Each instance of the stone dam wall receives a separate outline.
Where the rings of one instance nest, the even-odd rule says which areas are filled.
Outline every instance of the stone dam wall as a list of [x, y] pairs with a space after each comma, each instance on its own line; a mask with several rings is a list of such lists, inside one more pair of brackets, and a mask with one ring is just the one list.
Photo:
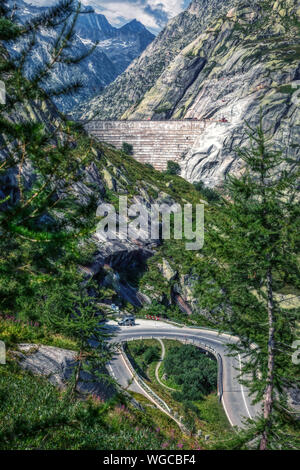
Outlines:
[[203, 131], [206, 123], [202, 121], [178, 121], [90, 121], [83, 124], [88, 133], [92, 135], [98, 140], [112, 145], [119, 149], [122, 147], [123, 142], [133, 145], [133, 157], [138, 161], [142, 163], [149, 163], [157, 169], [162, 170], [166, 169], [168, 160], [179, 162], [182, 157], [193, 147], [196, 140]]

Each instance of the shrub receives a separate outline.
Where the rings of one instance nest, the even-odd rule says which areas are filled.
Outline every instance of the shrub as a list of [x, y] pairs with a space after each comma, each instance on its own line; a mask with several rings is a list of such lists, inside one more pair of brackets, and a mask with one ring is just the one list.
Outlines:
[[137, 346], [136, 344], [135, 353], [138, 355], [142, 355], [146, 351], [147, 347], [145, 343], [143, 342], [138, 342]]
[[154, 300], [151, 305], [145, 305], [141, 311], [141, 315], [144, 316], [144, 315], [148, 315], [156, 317], [164, 317], [164, 318], [168, 316], [168, 309], [162, 304], [155, 300]]
[[45, 326], [41, 326], [38, 322], [26, 321], [22, 321], [13, 316], [3, 318], [0, 315], [0, 334], [1, 340], [5, 342], [7, 347], [13, 347], [20, 343], [24, 342], [41, 344], [45, 344], [68, 349], [78, 350], [78, 346], [76, 341], [61, 335], [50, 332]]
[[194, 183], [194, 186], [196, 190], [200, 192], [203, 196], [205, 198], [210, 202], [216, 202], [221, 200], [219, 193], [215, 190], [211, 188], [205, 187], [203, 182], [197, 182], [199, 183]]
[[167, 166], [166, 174], [173, 175], [179, 175], [181, 171], [180, 165], [176, 162], [172, 161], [168, 161]]
[[159, 360], [160, 356], [158, 347], [153, 346], [149, 348], [148, 348], [144, 355], [144, 359], [147, 365], [148, 365], [152, 362]]
[[133, 155], [133, 146], [134, 145], [124, 142], [122, 144], [122, 151], [128, 155]]

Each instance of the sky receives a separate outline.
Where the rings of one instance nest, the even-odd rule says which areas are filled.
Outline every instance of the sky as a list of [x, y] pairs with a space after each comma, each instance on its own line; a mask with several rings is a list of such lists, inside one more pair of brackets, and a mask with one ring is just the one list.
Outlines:
[[[143, 23], [146, 27], [154, 33], [158, 33], [163, 28], [167, 21], [181, 12], [188, 6], [191, 0], [107, 0], [81, 0], [82, 4], [92, 6], [96, 12], [104, 14], [113, 26], [119, 27], [132, 20], [136, 19]], [[53, 0], [23, 0], [34, 5], [43, 6], [51, 6], [57, 1]]]

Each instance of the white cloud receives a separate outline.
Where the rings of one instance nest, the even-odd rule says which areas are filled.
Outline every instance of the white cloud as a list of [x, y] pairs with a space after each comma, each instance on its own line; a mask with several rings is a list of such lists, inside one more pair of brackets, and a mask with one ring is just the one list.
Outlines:
[[[116, 2], [105, 1], [104, 6], [101, 5], [102, 8], [97, 7], [100, 2], [93, 2], [93, 6], [96, 11], [100, 12], [106, 16], [109, 22], [110, 22], [114, 25], [120, 25], [124, 24], [124, 20], [129, 21], [136, 19], [143, 23], [146, 27], [151, 28], [157, 29], [159, 27], [154, 16], [144, 11], [142, 6], [133, 4], [129, 2], [124, 1]], [[90, 0], [84, 0], [83, 3], [87, 5], [92, 3]]]
[[[160, 30], [164, 23], [169, 19], [180, 13], [188, 4], [190, 0], [105, 0], [81, 0], [84, 5], [88, 5], [94, 8], [96, 12], [104, 14], [111, 23], [115, 26], [120, 26], [131, 20], [136, 19], [143, 23], [146, 27], [156, 31]], [[51, 6], [58, 2], [55, 0], [24, 0], [34, 5], [45, 6]]]
[[183, 10], [185, 1], [183, 0], [148, 0], [148, 5], [153, 8], [159, 8], [163, 5], [163, 9], [167, 14], [169, 18], [170, 18], [177, 15], [178, 14]]

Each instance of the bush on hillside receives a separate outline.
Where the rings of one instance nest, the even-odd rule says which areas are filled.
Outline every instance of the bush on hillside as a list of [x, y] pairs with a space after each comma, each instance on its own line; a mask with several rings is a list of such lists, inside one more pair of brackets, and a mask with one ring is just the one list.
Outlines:
[[168, 161], [167, 166], [166, 174], [173, 175], [179, 175], [181, 171], [180, 165], [176, 162], [172, 161]]
[[160, 356], [158, 347], [153, 346], [149, 348], [146, 351], [144, 355], [144, 359], [147, 365], [148, 365], [153, 362], [159, 360]]
[[194, 185], [195, 189], [201, 193], [209, 202], [216, 202], [221, 200], [219, 193], [215, 190], [211, 188], [205, 187], [203, 182], [199, 181], [201, 182], [194, 183]]
[[133, 155], [133, 146], [134, 145], [124, 142], [122, 144], [122, 151], [128, 155]]

